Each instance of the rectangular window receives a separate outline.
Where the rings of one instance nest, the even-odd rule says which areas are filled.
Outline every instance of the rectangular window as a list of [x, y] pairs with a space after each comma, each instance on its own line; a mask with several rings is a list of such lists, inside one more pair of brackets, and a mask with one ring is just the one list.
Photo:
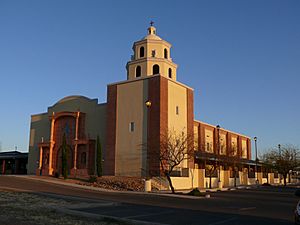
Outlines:
[[176, 106], [176, 115], [179, 115], [179, 108], [180, 107]]
[[135, 125], [134, 122], [130, 122], [129, 126], [129, 130], [130, 132], [134, 132]]

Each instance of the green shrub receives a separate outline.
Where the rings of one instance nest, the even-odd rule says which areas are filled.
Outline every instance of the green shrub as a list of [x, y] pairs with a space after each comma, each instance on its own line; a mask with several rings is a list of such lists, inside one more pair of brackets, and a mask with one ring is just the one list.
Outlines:
[[94, 175], [90, 176], [88, 182], [93, 183], [97, 182], [97, 176], [92, 176]]
[[186, 194], [193, 196], [204, 196], [204, 194], [200, 192], [198, 188], [194, 188], [193, 190]]

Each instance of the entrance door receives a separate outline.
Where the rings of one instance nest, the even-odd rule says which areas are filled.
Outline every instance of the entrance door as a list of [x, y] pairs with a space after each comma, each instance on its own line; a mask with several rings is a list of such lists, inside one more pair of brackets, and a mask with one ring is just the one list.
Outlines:
[[[67, 149], [67, 167], [68, 175], [70, 175], [70, 171], [72, 167], [73, 169], [73, 159], [72, 148], [69, 146]], [[62, 150], [63, 149], [59, 148], [57, 156], [57, 168], [56, 168], [58, 173], [60, 174], [64, 174], [62, 172]]]

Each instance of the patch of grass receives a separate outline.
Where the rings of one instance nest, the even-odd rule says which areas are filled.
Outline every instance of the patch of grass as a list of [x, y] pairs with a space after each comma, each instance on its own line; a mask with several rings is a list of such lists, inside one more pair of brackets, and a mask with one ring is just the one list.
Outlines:
[[112, 219], [95, 219], [78, 216], [70, 215], [62, 213], [56, 210], [58, 208], [67, 208], [74, 205], [78, 202], [69, 202], [64, 200], [48, 197], [41, 196], [29, 193], [14, 192], [0, 191], [0, 211], [2, 216], [0, 216], [0, 225], [4, 224], [11, 225], [15, 224], [22, 225], [55, 225], [59, 224], [68, 225], [115, 225], [126, 224], [119, 221]]

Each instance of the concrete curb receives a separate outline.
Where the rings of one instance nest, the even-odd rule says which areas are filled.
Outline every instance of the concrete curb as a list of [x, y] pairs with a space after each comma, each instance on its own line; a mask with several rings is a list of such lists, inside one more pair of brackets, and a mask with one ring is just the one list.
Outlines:
[[112, 190], [95, 187], [88, 186], [70, 183], [69, 183], [62, 181], [57, 181], [50, 179], [44, 178], [40, 179], [37, 177], [28, 175], [27, 177], [26, 175], [24, 176], [12, 175], [12, 176], [21, 178], [25, 179], [41, 181], [43, 182], [56, 184], [68, 186], [78, 188], [89, 190], [91, 190], [101, 192], [111, 192], [123, 194], [128, 194], [147, 195], [154, 195], [168, 197], [180, 198], [199, 199], [203, 199], [202, 197], [194, 196], [183, 195], [179, 195], [168, 193], [150, 192], [146, 192], [126, 191], [122, 191]]
[[[61, 185], [62, 185], [89, 190], [101, 192], [110, 192], [124, 194], [148, 195], [153, 195], [167, 197], [179, 198], [198, 199], [203, 199], [207, 197], [203, 196], [193, 196], [185, 195], [173, 194], [169, 192], [148, 192], [126, 191], [122, 191], [106, 189], [97, 187], [82, 185], [72, 183], [68, 183], [64, 181], [59, 180], [55, 180], [51, 178], [44, 177], [42, 178], [37, 177], [39, 176], [25, 175], [10, 175], [12, 176], [27, 179], [40, 181], [50, 183]], [[200, 192], [209, 194], [217, 192], [226, 191], [232, 191], [244, 189], [250, 189], [255, 187], [249, 186], [236, 186], [238, 187], [225, 188], [221, 188], [221, 189], [217, 188], [209, 189], [200, 189]], [[183, 192], [189, 191], [190, 190], [177, 190]]]

